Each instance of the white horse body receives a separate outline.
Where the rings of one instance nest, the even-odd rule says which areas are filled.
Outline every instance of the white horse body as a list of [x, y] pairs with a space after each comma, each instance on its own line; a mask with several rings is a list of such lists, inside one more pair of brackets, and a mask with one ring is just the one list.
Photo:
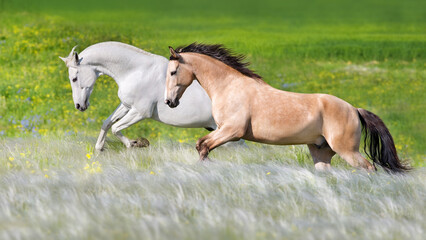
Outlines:
[[[168, 60], [164, 57], [152, 54], [127, 44], [116, 42], [103, 42], [88, 47], [79, 55], [72, 50], [68, 58], [62, 58], [69, 68], [69, 76], [73, 90], [73, 97], [76, 108], [82, 111], [86, 110], [89, 104], [88, 100], [96, 80], [100, 75], [105, 74], [113, 78], [118, 86], [118, 96], [121, 103], [113, 113], [105, 120], [96, 144], [96, 150], [102, 150], [105, 142], [106, 132], [111, 128], [113, 132], [128, 148], [137, 143], [123, 136], [120, 131], [144, 119], [151, 118], [160, 122], [178, 127], [207, 128], [216, 129], [216, 125], [212, 116], [211, 101], [202, 87], [196, 81], [189, 87], [178, 108], [172, 109], [164, 104], [164, 93]], [[81, 74], [88, 69], [92, 69], [95, 74]]]

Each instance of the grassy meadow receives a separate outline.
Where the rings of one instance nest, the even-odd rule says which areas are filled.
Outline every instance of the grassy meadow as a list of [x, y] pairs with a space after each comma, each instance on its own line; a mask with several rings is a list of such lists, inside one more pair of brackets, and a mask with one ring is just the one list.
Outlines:
[[[262, 239], [279, 238], [318, 239], [342, 238], [421, 239], [425, 234], [425, 220], [426, 100], [426, 2], [418, 0], [399, 1], [395, 0], [354, 1], [322, 0], [280, 1], [276, 0], [248, 1], [134, 1], [58, 1], [0, 0], [0, 239], [92, 239], [97, 238], [116, 239], [137, 238], [152, 239], [177, 238], [192, 239], [207, 238]], [[279, 147], [248, 143], [248, 147], [226, 147], [212, 151], [213, 163], [196, 164], [195, 141], [208, 132], [203, 129], [179, 129], [149, 120], [141, 122], [124, 131], [130, 138], [147, 137], [153, 145], [144, 149], [126, 149], [111, 133], [107, 141], [107, 150], [99, 154], [92, 151], [102, 123], [113, 111], [119, 103], [116, 83], [105, 75], [97, 80], [88, 111], [81, 113], [74, 108], [67, 69], [58, 56], [67, 56], [73, 46], [78, 45], [78, 51], [98, 42], [113, 40], [128, 43], [150, 52], [168, 57], [168, 46], [186, 45], [193, 42], [222, 43], [236, 52], [245, 54], [253, 69], [270, 85], [286, 91], [332, 94], [380, 116], [393, 134], [400, 157], [409, 160], [416, 170], [405, 176], [391, 176], [380, 172], [369, 174], [352, 169], [337, 156], [333, 158], [334, 171], [326, 174], [313, 171], [312, 161], [305, 146]]]
[[7, 166], [0, 164], [0, 239], [7, 239], [414, 239], [423, 239], [426, 227], [425, 217], [426, 213], [426, 173], [424, 167], [406, 176], [387, 174], [383, 172], [369, 173], [346, 168], [341, 163], [331, 172], [315, 172], [307, 150], [299, 146], [278, 147], [265, 145], [251, 146], [247, 148], [223, 147], [212, 152], [213, 162], [195, 163], [197, 155], [191, 144], [179, 144], [174, 141], [156, 142], [149, 149], [117, 149], [97, 154], [88, 154], [86, 148], [96, 139], [82, 138], [77, 141], [69, 137], [64, 139], [50, 138], [0, 141], [0, 147], [8, 150], [0, 154], [0, 159], [8, 159]]

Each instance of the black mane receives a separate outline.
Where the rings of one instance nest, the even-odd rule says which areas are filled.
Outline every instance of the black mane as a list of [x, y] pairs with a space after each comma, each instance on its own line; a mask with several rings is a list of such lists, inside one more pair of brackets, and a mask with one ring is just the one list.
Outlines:
[[190, 52], [203, 54], [214, 58], [222, 62], [238, 71], [246, 76], [258, 79], [262, 79], [262, 77], [257, 74], [253, 71], [248, 68], [250, 64], [249, 62], [245, 62], [245, 56], [240, 54], [235, 54], [230, 50], [226, 48], [221, 44], [210, 45], [206, 44], [200, 44], [195, 42], [185, 47], [180, 46], [176, 50], [177, 53], [181, 53]]

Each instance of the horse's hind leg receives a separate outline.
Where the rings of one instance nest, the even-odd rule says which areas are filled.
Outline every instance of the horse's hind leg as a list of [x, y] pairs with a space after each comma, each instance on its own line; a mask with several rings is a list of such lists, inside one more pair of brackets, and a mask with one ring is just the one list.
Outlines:
[[355, 167], [362, 168], [369, 171], [373, 171], [376, 169], [375, 168], [370, 162], [365, 159], [359, 151], [360, 150], [354, 150], [350, 151], [346, 151], [341, 153], [338, 153], [340, 156], [352, 166]]
[[353, 167], [362, 168], [368, 170], [375, 170], [374, 166], [362, 156], [359, 150], [360, 141], [361, 137], [361, 129], [359, 125], [353, 123], [353, 126], [346, 126], [345, 130], [340, 133], [335, 133], [330, 141], [326, 139], [330, 146], [333, 151], [334, 151]]
[[335, 154], [335, 153], [330, 147], [327, 143], [323, 146], [318, 146], [314, 144], [308, 144], [308, 147], [314, 162], [316, 170], [327, 170], [331, 169], [331, 159]]

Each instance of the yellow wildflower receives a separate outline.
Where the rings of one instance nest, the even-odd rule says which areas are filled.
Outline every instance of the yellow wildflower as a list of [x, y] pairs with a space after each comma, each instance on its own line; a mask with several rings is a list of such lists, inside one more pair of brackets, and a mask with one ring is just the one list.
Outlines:
[[150, 175], [155, 175], [155, 172], [151, 171], [150, 170]]
[[101, 165], [98, 161], [92, 163], [92, 168], [93, 168], [95, 172], [102, 172]]
[[10, 162], [11, 161], [14, 161], [14, 158], [13, 157], [9, 157]]
[[46, 173], [44, 176], [45, 178], [49, 178], [49, 177]]
[[98, 173], [102, 172], [101, 164], [97, 161], [96, 162], [92, 162], [92, 164], [91, 165], [87, 163], [85, 167], [84, 166], [84, 170], [85, 170], [90, 173], [92, 174], [94, 173]]
[[270, 172], [265, 173], [268, 175], [269, 175], [272, 173]]
[[25, 157], [25, 153], [21, 153], [19, 154], [23, 157]]

